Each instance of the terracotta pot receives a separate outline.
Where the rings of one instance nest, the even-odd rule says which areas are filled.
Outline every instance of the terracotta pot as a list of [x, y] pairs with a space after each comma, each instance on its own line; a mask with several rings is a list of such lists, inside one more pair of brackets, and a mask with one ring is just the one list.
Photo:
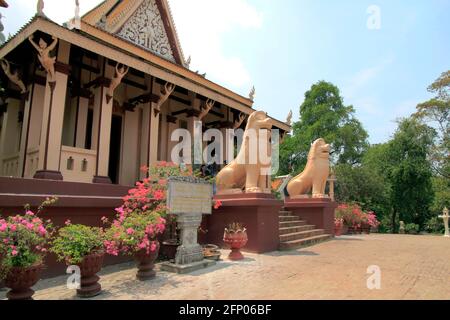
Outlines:
[[77, 296], [81, 298], [88, 298], [96, 296], [101, 293], [101, 286], [98, 282], [101, 278], [96, 274], [101, 271], [103, 264], [105, 253], [103, 252], [97, 252], [99, 253], [94, 253], [85, 257], [82, 262], [78, 266], [80, 267], [81, 275], [81, 285], [80, 289], [77, 289]]
[[343, 230], [343, 226], [335, 226], [334, 232], [335, 230], [335, 236], [338, 237], [342, 235]]
[[0, 291], [2, 291], [5, 287], [5, 285], [4, 280], [0, 280]]
[[136, 262], [138, 270], [137, 275], [136, 273], [136, 278], [141, 281], [151, 280], [151, 279], [155, 278], [156, 274], [154, 270], [154, 264], [158, 256], [160, 246], [159, 242], [155, 242], [157, 243], [157, 247], [155, 251], [148, 254], [145, 249], [135, 253], [134, 258]]
[[26, 268], [20, 267], [13, 267], [9, 272], [5, 280], [5, 286], [11, 289], [7, 294], [7, 298], [10, 300], [33, 300], [32, 297], [34, 295], [34, 291], [31, 289], [40, 279], [41, 273], [43, 268], [42, 264]]
[[244, 259], [244, 257], [240, 251], [240, 249], [244, 247], [247, 244], [248, 240], [248, 236], [245, 230], [240, 232], [235, 232], [237, 233], [229, 232], [225, 232], [223, 241], [228, 245], [229, 245], [231, 249], [231, 253], [230, 253], [228, 258], [231, 260], [235, 261]]

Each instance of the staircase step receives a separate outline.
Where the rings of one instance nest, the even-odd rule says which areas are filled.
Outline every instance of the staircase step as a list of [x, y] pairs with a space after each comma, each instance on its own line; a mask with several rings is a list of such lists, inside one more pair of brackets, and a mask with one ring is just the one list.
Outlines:
[[326, 241], [332, 239], [332, 235], [326, 234], [322, 234], [324, 235], [320, 235], [307, 238], [303, 239], [285, 242], [281, 242], [280, 244], [280, 248], [278, 248], [282, 251], [286, 251], [293, 250], [310, 246]]
[[302, 226], [298, 226], [281, 228], [280, 227], [279, 232], [280, 236], [283, 235], [295, 233], [305, 231], [314, 230], [316, 227], [313, 225], [306, 225]]
[[282, 210], [278, 212], [280, 213], [279, 214], [283, 216], [290, 216], [294, 213], [292, 211]]
[[280, 238], [280, 242], [287, 242], [304, 239], [313, 237], [325, 234], [325, 231], [321, 229], [312, 229], [314, 230], [310, 230], [299, 232], [289, 234], [281, 235]]
[[302, 226], [306, 225], [307, 222], [303, 220], [296, 220], [292, 221], [280, 222], [279, 226], [280, 228], [291, 227], [295, 227]]
[[279, 216], [280, 223], [281, 222], [288, 222], [293, 221], [297, 221], [300, 219], [296, 216]]

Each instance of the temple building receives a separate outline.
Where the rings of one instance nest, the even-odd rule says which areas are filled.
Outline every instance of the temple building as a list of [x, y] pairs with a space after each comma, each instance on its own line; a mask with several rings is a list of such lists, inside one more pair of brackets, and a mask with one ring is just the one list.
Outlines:
[[[3, 90], [0, 98], [0, 176], [29, 179], [62, 180], [66, 182], [132, 185], [142, 177], [141, 166], [149, 166], [159, 161], [170, 161], [172, 148], [178, 142], [172, 142], [170, 138], [173, 131], [182, 128], [193, 131], [195, 121], [202, 120], [204, 130], [211, 128], [222, 130], [244, 127], [248, 115], [253, 113], [253, 95], [244, 97], [209, 80], [203, 75], [189, 70], [189, 60], [184, 56], [167, 0], [106, 0], [82, 17], [76, 17], [63, 26], [49, 20], [41, 10], [16, 34], [0, 47], [1, 70], [0, 79]], [[274, 127], [285, 133], [291, 130], [289, 123], [273, 119]]]
[[[206, 79], [204, 75], [191, 71], [183, 53], [167, 0], [106, 0], [79, 19], [77, 27], [76, 18], [63, 26], [53, 22], [40, 12], [0, 48], [2, 63], [1, 84], [4, 89], [1, 103], [0, 176], [57, 180], [132, 185], [141, 178], [140, 167], [160, 161], [170, 161], [172, 148], [176, 143], [170, 141], [171, 133], [178, 128], [193, 130], [194, 121], [202, 120], [204, 128], [224, 129], [245, 126], [245, 117], [254, 111], [252, 97], [244, 97]], [[53, 56], [56, 60], [53, 75], [41, 62], [41, 58], [51, 60]], [[291, 131], [288, 124], [274, 119], [274, 127], [284, 132]]]

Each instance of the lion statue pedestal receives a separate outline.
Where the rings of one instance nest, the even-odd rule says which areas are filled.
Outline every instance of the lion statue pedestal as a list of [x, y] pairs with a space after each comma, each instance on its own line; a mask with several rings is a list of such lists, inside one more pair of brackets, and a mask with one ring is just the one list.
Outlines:
[[255, 253], [263, 253], [277, 250], [279, 245], [279, 213], [284, 203], [271, 194], [271, 148], [270, 133], [273, 123], [266, 113], [261, 111], [257, 111], [249, 116], [243, 138], [243, 142], [236, 159], [219, 172], [216, 178], [217, 192], [215, 200], [220, 200], [223, 205], [210, 216], [204, 218], [202, 229], [207, 230], [206, 243], [213, 244], [223, 247], [224, 228], [231, 223], [242, 223], [247, 230], [248, 242], [244, 250]]
[[285, 190], [285, 208], [297, 216], [320, 229], [324, 229], [327, 234], [334, 235], [334, 225], [335, 211], [337, 205], [326, 193], [326, 186], [330, 173], [330, 145], [326, 143], [324, 139], [317, 139], [312, 145], [308, 157], [307, 163], [303, 172], [289, 182]]

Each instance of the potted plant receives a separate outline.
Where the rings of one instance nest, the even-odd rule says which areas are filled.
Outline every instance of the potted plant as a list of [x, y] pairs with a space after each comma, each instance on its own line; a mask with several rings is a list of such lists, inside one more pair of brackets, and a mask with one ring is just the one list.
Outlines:
[[335, 236], [341, 236], [343, 234], [344, 220], [341, 218], [335, 218], [334, 222], [335, 224]]
[[157, 236], [163, 233], [165, 228], [165, 221], [160, 212], [156, 211], [152, 211], [142, 212], [138, 210], [130, 213], [123, 212], [116, 220], [112, 222], [110, 228], [106, 230], [106, 238], [105, 245], [107, 253], [116, 256], [120, 253], [127, 255], [133, 256], [137, 264], [138, 271], [136, 278], [142, 281], [151, 279], [155, 277], [154, 264], [158, 256], [160, 245]]
[[65, 262], [68, 266], [75, 265], [80, 268], [81, 276], [79, 287], [77, 290], [77, 295], [82, 298], [91, 298], [101, 293], [101, 286], [98, 282], [100, 278], [96, 274], [101, 271], [105, 254], [104, 247], [104, 234], [101, 228], [90, 227], [83, 225], [79, 225], [71, 224], [69, 220], [64, 227], [58, 230], [58, 234], [52, 242], [52, 246], [50, 251], [56, 254], [58, 261]]
[[244, 257], [240, 251], [240, 249], [246, 245], [248, 241], [248, 236], [246, 230], [241, 223], [232, 223], [225, 229], [224, 233], [224, 237], [223, 239], [226, 244], [230, 246], [231, 252], [228, 258], [233, 261], [240, 260], [244, 259]]
[[30, 210], [30, 206], [25, 206], [26, 213], [22, 215], [11, 216], [5, 219], [0, 216], [0, 257], [0, 280], [4, 280], [5, 286], [11, 290], [7, 294], [8, 300], [31, 300], [34, 292], [31, 288], [39, 281], [42, 269], [44, 268], [43, 262], [47, 251], [46, 246], [50, 240], [52, 231], [52, 225], [50, 220], [44, 221], [37, 216], [46, 206], [55, 203], [57, 198], [48, 199], [40, 206], [36, 214]]

